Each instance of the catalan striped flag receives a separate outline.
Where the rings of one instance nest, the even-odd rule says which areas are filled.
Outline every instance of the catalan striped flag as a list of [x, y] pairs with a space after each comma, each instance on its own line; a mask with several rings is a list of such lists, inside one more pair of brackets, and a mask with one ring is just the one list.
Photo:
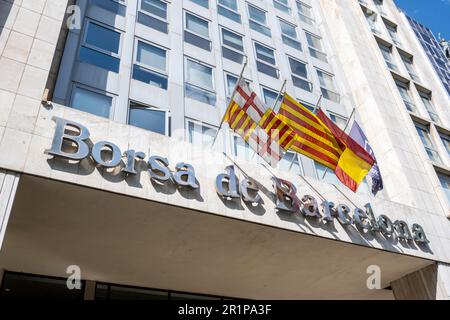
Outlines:
[[358, 186], [371, 169], [375, 162], [374, 158], [361, 146], [352, 138], [342, 130], [330, 119], [327, 116], [321, 109], [317, 114], [317, 116], [329, 129], [339, 142], [339, 144], [344, 146], [343, 150], [335, 170], [336, 175], [340, 181], [354, 192], [358, 189]]
[[295, 133], [289, 126], [282, 121], [280, 116], [274, 113], [271, 109], [267, 109], [265, 106], [242, 79], [237, 84], [223, 121], [228, 123], [230, 128], [242, 137], [254, 151], [273, 167], [282, 159], [285, 151], [289, 149], [295, 139]]
[[317, 116], [286, 93], [285, 92], [282, 102], [279, 114], [281, 116], [281, 120], [288, 124], [296, 132], [296, 138], [292, 144], [291, 149], [308, 157], [320, 163], [334, 171], [338, 164], [339, 159], [343, 151], [343, 146], [339, 144], [332, 133], [328, 128]]

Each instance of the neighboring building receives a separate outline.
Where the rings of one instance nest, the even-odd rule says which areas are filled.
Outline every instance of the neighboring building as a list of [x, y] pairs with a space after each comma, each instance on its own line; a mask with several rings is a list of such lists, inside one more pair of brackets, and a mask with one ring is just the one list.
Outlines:
[[[317, 298], [450, 298], [450, 128], [449, 99], [403, 14], [392, 1], [308, 0], [82, 0], [0, 1], [0, 246], [0, 269], [4, 271], [0, 297], [45, 296], [78, 299], [155, 298], [267, 298], [280, 299]], [[321, 97], [320, 107], [343, 129], [352, 123], [352, 113], [365, 131], [379, 163], [386, 187], [374, 198], [365, 181], [355, 195], [338, 182], [336, 176], [311, 159], [288, 152], [273, 173], [295, 184], [298, 196], [311, 195], [321, 204], [320, 216], [326, 216], [327, 201], [375, 212], [382, 231], [367, 231], [368, 225], [358, 226], [358, 209], [352, 222], [346, 214], [347, 206], [339, 206], [340, 217], [330, 221], [277, 211], [272, 175], [239, 137], [222, 128], [215, 145], [211, 148], [244, 61], [249, 61], [243, 75], [267, 105], [278, 108], [277, 97], [285, 79], [287, 92], [313, 110]], [[261, 199], [258, 204], [223, 196], [215, 178], [233, 164], [241, 182], [248, 176], [256, 180]], [[65, 278], [76, 266], [80, 267], [83, 290], [67, 291]], [[381, 267], [381, 290], [370, 290], [366, 284], [373, 266]], [[57, 142], [55, 136], [86, 134], [86, 142], [74, 143], [69, 136]], [[149, 156], [166, 157], [153, 163], [152, 179], [147, 173]], [[73, 123], [64, 128], [55, 126], [58, 117]], [[195, 179], [188, 179], [186, 173], [195, 168]], [[417, 295], [404, 290], [409, 286], [416, 287]]]
[[430, 29], [424, 26], [407, 15], [407, 18], [417, 38], [425, 51], [427, 55], [442, 83], [450, 97], [450, 52], [448, 46], [444, 48], [436, 38]]

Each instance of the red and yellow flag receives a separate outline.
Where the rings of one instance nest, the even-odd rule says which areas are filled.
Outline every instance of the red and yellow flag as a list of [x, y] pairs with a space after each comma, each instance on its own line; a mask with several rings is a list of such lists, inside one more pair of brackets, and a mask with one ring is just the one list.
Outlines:
[[282, 102], [279, 114], [282, 120], [289, 125], [295, 132], [297, 137], [291, 146], [292, 150], [302, 154], [320, 163], [334, 171], [338, 164], [339, 159], [343, 151], [332, 133], [324, 123], [313, 113], [294, 99], [285, 93]]
[[354, 192], [357, 190], [359, 185], [370, 170], [375, 162], [374, 158], [362, 147], [341, 129], [320, 109], [317, 116], [328, 128], [341, 146], [342, 152], [335, 170], [336, 175], [340, 181]]

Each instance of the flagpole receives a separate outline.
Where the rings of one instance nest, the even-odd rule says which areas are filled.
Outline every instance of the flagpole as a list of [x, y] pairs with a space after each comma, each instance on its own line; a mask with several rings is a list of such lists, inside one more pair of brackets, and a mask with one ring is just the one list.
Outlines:
[[273, 105], [272, 109], [275, 113], [275, 108], [279, 99], [280, 99], [281, 94], [282, 95], [286, 85], [287, 81], [286, 79], [285, 79], [279, 92], [278, 93]]
[[[343, 132], [345, 132], [354, 114], [356, 109], [354, 107], [351, 113], [343, 130]], [[327, 166], [326, 169], [321, 179], [322, 180], [324, 179], [327, 173], [329, 168]]]
[[[232, 102], [236, 93], [236, 89], [239, 84], [240, 80], [243, 78], [243, 74], [248, 63], [248, 59], [247, 56], [244, 56], [245, 60], [238, 79], [234, 88], [232, 95], [230, 99], [230, 103]], [[210, 147], [212, 148], [214, 145], [220, 131], [223, 125], [227, 110], [228, 110], [229, 105], [228, 105], [222, 118], [220, 125], [212, 142]]]

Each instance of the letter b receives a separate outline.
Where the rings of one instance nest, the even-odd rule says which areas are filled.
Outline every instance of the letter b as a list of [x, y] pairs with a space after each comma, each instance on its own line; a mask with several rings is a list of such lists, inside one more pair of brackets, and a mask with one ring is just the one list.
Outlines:
[[[89, 130], [81, 124], [68, 120], [63, 119], [58, 117], [51, 118], [56, 122], [56, 127], [51, 147], [51, 149], [44, 151], [48, 154], [65, 158], [72, 160], [81, 160], [85, 158], [89, 155], [89, 146], [85, 142], [90, 136]], [[67, 141], [76, 144], [76, 152], [67, 152], [63, 151], [63, 145], [65, 141]], [[66, 133], [67, 127], [72, 127], [79, 131], [79, 135], [71, 135]]]

